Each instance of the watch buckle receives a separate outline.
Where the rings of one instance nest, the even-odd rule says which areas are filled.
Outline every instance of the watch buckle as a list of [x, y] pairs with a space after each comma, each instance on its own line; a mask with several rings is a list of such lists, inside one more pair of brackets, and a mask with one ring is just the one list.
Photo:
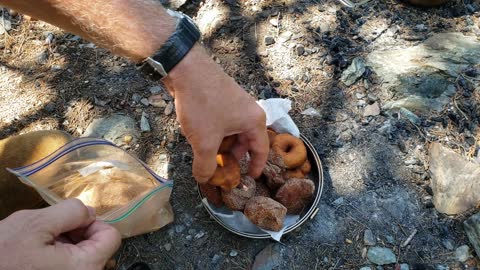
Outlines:
[[151, 66], [163, 77], [167, 76], [167, 73], [164, 68], [162, 64], [159, 62], [150, 57], [149, 57], [144, 61], [146, 62]]

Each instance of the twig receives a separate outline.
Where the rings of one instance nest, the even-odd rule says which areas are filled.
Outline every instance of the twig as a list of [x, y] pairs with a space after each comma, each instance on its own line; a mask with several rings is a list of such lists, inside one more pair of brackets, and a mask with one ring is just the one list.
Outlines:
[[408, 245], [411, 241], [417, 232], [417, 229], [414, 229], [413, 231], [407, 239], [402, 243], [400, 247], [402, 247], [402, 248]]

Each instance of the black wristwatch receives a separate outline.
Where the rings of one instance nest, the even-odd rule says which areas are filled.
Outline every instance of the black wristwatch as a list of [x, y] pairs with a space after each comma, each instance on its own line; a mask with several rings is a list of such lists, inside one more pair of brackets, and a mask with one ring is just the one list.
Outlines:
[[137, 69], [150, 78], [150, 79], [157, 80], [163, 79], [185, 56], [200, 38], [201, 34], [198, 28], [190, 17], [182, 13], [170, 10], [166, 10], [170, 15], [177, 18], [177, 22], [175, 32], [172, 34], [161, 48], [151, 56], [144, 59], [141, 63], [137, 64]]

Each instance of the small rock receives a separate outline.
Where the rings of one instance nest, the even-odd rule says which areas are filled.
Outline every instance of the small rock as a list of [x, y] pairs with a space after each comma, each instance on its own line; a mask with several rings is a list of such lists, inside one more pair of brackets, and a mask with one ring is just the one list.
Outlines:
[[142, 98], [142, 96], [136, 93], [135, 92], [132, 96], [132, 100], [136, 103], [139, 103]]
[[40, 53], [37, 57], [37, 63], [43, 65], [47, 63], [48, 57], [49, 56], [47, 51], [44, 51]]
[[239, 253], [235, 250], [231, 250], [229, 254], [230, 257], [236, 257], [238, 254]]
[[147, 118], [147, 114], [144, 112], [142, 112], [142, 114], [140, 124], [140, 128], [142, 132], [150, 132], [151, 130], [150, 125]]
[[306, 115], [311, 116], [321, 117], [321, 114], [315, 109], [311, 107], [308, 108], [301, 112], [302, 115]]
[[183, 225], [176, 225], [175, 227], [175, 231], [178, 233], [182, 233], [185, 229], [185, 226]]
[[334, 205], [338, 206], [343, 204], [344, 202], [344, 198], [342, 197], [337, 198], [334, 202], [333, 200], [333, 203]]
[[271, 36], [265, 36], [264, 38], [264, 42], [266, 46], [271, 45], [275, 43], [275, 39]]
[[463, 262], [467, 261], [470, 257], [469, 251], [469, 247], [466, 245], [465, 245], [458, 247], [455, 251], [455, 257], [457, 261]]
[[158, 94], [162, 92], [162, 88], [159, 86], [154, 86], [149, 88], [150, 93], [154, 95]]
[[215, 254], [212, 259], [211, 264], [213, 265], [217, 265], [222, 261], [223, 257], [223, 256]]
[[62, 67], [58, 65], [54, 65], [51, 67], [51, 71], [55, 72], [63, 70], [62, 69]]
[[203, 237], [205, 234], [202, 230], [201, 232], [197, 233], [194, 237], [195, 239], [199, 239]]
[[170, 251], [172, 247], [173, 246], [169, 243], [168, 243], [164, 245], [164, 249], [167, 251]]
[[124, 141], [126, 144], [130, 144], [132, 142], [133, 138], [134, 137], [130, 135], [126, 135], [125, 137], [124, 135]]
[[124, 145], [124, 137], [128, 135], [133, 137], [132, 141], [134, 144], [139, 136], [139, 134], [136, 121], [132, 118], [127, 116], [119, 115], [116, 114], [106, 118], [94, 119], [91, 124], [87, 127], [85, 131], [82, 135], [82, 137], [89, 137], [102, 138], [111, 142], [117, 145]]
[[374, 103], [365, 107], [363, 116], [365, 117], [370, 116], [376, 116], [380, 114], [380, 108], [377, 102]]
[[414, 165], [418, 163], [418, 160], [417, 159], [413, 157], [411, 157], [407, 158], [405, 161], [404, 159], [404, 164], [408, 166], [409, 165]]
[[303, 55], [305, 51], [305, 49], [303, 45], [298, 45], [296, 48], [296, 54], [299, 56]]
[[421, 119], [415, 114], [407, 109], [403, 108], [400, 108], [399, 113], [406, 118], [413, 124], [417, 126], [420, 126], [421, 124]]
[[279, 23], [278, 19], [277, 18], [273, 18], [269, 20], [270, 24], [273, 26], [278, 27]]
[[50, 45], [54, 42], [54, 38], [55, 38], [53, 34], [54, 33], [49, 32], [47, 33], [46, 34], [45, 43], [46, 45]]
[[48, 103], [45, 107], [45, 109], [46, 111], [51, 113], [55, 111], [56, 107], [55, 103], [50, 103], [52, 102]]
[[256, 255], [252, 268], [252, 270], [269, 270], [278, 269], [280, 266], [282, 262], [281, 246], [278, 244], [269, 244], [261, 251]]
[[392, 250], [388, 248], [380, 247], [370, 247], [368, 251], [367, 256], [370, 261], [375, 264], [380, 265], [391, 264], [396, 262], [396, 257]]
[[467, 236], [470, 242], [474, 248], [476, 252], [477, 256], [480, 256], [480, 213], [476, 213], [478, 214], [473, 215], [465, 221], [464, 222], [464, 228]]
[[291, 38], [293, 34], [291, 31], [286, 31], [282, 33], [281, 33], [278, 38], [280, 43], [283, 43], [291, 39]]
[[415, 30], [419, 32], [425, 32], [429, 29], [424, 25], [426, 24], [419, 24], [415, 26]]
[[352, 61], [351, 65], [346, 69], [343, 72], [340, 79], [345, 85], [349, 86], [353, 84], [362, 76], [366, 69], [365, 65], [365, 61], [361, 57], [357, 57], [352, 60]]
[[192, 235], [188, 235], [184, 238], [189, 241], [193, 239]]
[[374, 246], [376, 244], [376, 240], [374, 236], [372, 231], [370, 229], [366, 229], [364, 233], [364, 244], [368, 246]]
[[465, 159], [462, 155], [458, 154], [452, 150], [445, 147], [438, 143], [432, 143], [429, 150], [430, 164], [431, 186], [434, 194], [433, 201], [438, 211], [449, 215], [462, 213], [476, 206], [480, 203], [480, 176], [480, 165], [476, 164]]
[[150, 104], [147, 98], [143, 98], [140, 100], [140, 104], [141, 102], [144, 106], [148, 106]]
[[160, 108], [165, 108], [167, 105], [166, 101], [165, 101], [161, 95], [153, 95], [148, 98], [148, 103], [152, 105], [153, 107]]
[[169, 102], [171, 103], [168, 103], [166, 107], [165, 106], [164, 114], [167, 115], [167, 116], [172, 114], [174, 110], [174, 106], [173, 102]]
[[436, 265], [435, 269], [438, 270], [449, 270], [449, 267], [448, 266], [440, 265]]
[[360, 92], [356, 92], [356, 97], [357, 99], [361, 99], [365, 98], [366, 95], [364, 93]]
[[359, 107], [363, 107], [367, 105], [367, 102], [364, 100], [358, 100], [357, 105]]
[[7, 32], [11, 30], [11, 21], [7, 18], [2, 16], [1, 18], [0, 16], [0, 35], [5, 34], [3, 33]]
[[409, 270], [410, 269], [408, 264], [400, 264], [400, 270]]
[[378, 100], [378, 97], [376, 95], [369, 93], [367, 97], [369, 101], [372, 101], [373, 102]]
[[360, 270], [372, 270], [371, 267], [367, 266], [363, 267], [361, 267]]

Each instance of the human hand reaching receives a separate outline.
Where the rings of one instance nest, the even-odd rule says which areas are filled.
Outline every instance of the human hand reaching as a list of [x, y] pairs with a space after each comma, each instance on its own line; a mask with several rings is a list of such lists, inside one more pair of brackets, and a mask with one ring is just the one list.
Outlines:
[[217, 166], [215, 156], [224, 137], [237, 134], [237, 139], [232, 150], [238, 160], [247, 152], [250, 152], [251, 160], [249, 166], [249, 174], [254, 177], [259, 177], [267, 160], [269, 146], [266, 125], [265, 114], [252, 97], [245, 91], [215, 63], [208, 56], [200, 45], [196, 45], [187, 55], [169, 74], [164, 80], [166, 87], [174, 96], [178, 121], [180, 122], [182, 131], [191, 145], [194, 153], [193, 174], [198, 182], [204, 183], [212, 176]]
[[15, 213], [0, 222], [0, 269], [11, 270], [28, 270], [33, 269], [44, 270], [82, 270], [87, 269], [92, 270], [103, 269], [106, 262], [120, 246], [121, 240], [119, 232], [114, 228], [100, 221], [96, 221], [93, 209], [88, 208], [79, 200], [71, 199], [47, 208], [36, 210], [23, 210]]

